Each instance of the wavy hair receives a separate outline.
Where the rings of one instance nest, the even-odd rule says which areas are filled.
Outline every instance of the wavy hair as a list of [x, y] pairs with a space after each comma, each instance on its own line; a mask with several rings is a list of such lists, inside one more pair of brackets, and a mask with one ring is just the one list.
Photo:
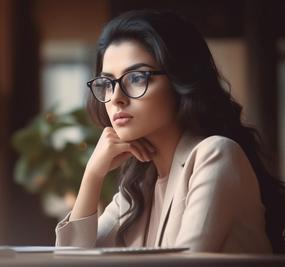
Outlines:
[[[160, 66], [167, 74], [172, 85], [178, 105], [177, 118], [182, 128], [194, 134], [205, 137], [213, 135], [220, 135], [230, 138], [238, 143], [245, 152], [254, 169], [260, 186], [262, 201], [266, 208], [266, 228], [268, 236], [276, 252], [284, 252], [284, 243], [282, 236], [285, 220], [284, 216], [285, 212], [285, 190], [281, 182], [270, 175], [262, 162], [259, 142], [260, 138], [256, 130], [243, 124], [241, 120], [242, 107], [231, 97], [229, 85], [219, 72], [208, 47], [203, 37], [188, 20], [171, 11], [138, 10], [140, 11], [129, 11], [110, 21], [103, 30], [97, 44], [96, 63], [96, 75], [101, 74], [104, 54], [109, 45], [129, 40], [138, 41], [152, 55]], [[129, 203], [130, 208], [123, 216], [128, 216], [117, 232], [117, 245], [124, 245], [124, 233], [141, 215], [145, 206], [146, 200], [143, 190], [146, 184], [152, 188], [157, 174], [153, 163], [142, 163], [132, 157], [122, 167], [120, 175], [120, 191]], [[90, 98], [88, 105], [88, 109], [94, 121], [103, 127], [111, 126], [104, 104]], [[147, 176], [150, 181], [145, 181]], [[282, 207], [283, 211], [279, 213]]]

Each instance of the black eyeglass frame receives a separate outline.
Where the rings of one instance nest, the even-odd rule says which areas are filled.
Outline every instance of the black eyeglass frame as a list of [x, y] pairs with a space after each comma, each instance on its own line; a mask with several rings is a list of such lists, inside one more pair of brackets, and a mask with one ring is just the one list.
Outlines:
[[[94, 92], [93, 93], [92, 85], [95, 80], [99, 79], [104, 78], [110, 81], [112, 85], [112, 95], [114, 92], [116, 83], [120, 84], [119, 85], [120, 90], [124, 93], [123, 94], [130, 98], [135, 99], [141, 98], [146, 92], [148, 88], [149, 80], [150, 77], [154, 75], [166, 75], [166, 72], [162, 70], [147, 71], [137, 70], [133, 70], [125, 73], [120, 77], [117, 79], [112, 79], [108, 77], [97, 77], [87, 82], [87, 86], [88, 86], [92, 94], [95, 99], [102, 103], [106, 103], [112, 100], [110, 99], [106, 101], [103, 101], [97, 98]], [[122, 79], [128, 74], [133, 72], [137, 72], [142, 73], [147, 76], [146, 87], [142, 94], [136, 97], [130, 96], [128, 94], [124, 88], [123, 84], [122, 83]]]

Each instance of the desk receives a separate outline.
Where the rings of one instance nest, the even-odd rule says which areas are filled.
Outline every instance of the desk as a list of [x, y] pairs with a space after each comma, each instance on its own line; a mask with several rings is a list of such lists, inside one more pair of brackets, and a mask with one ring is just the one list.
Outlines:
[[88, 266], [101, 267], [127, 267], [132, 266], [140, 267], [144, 266], [155, 267], [166, 267], [170, 266], [179, 267], [215, 267], [219, 266], [226, 267], [280, 267], [285, 267], [285, 255], [280, 256], [264, 255], [230, 255], [222, 254], [200, 253], [193, 253], [184, 252], [180, 253], [152, 254], [113, 255], [87, 256], [62, 256], [54, 255], [51, 253], [18, 253], [12, 257], [0, 257], [0, 267], [34, 267], [67, 266], [71, 267], [75, 266], [82, 267]]

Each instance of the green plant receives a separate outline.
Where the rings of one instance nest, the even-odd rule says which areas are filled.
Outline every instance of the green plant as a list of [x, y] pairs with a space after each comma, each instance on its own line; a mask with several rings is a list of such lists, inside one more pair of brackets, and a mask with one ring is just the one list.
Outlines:
[[[13, 145], [19, 154], [19, 158], [16, 163], [14, 175], [16, 183], [22, 185], [26, 190], [44, 195], [48, 193], [52, 193], [62, 196], [67, 192], [76, 194], [79, 188], [82, 176], [87, 162], [101, 134], [101, 130], [97, 129], [91, 122], [85, 110], [80, 108], [64, 114], [57, 114], [54, 110], [40, 114], [25, 128], [18, 131], [13, 135], [12, 140]], [[104, 204], [110, 199], [114, 192], [114, 173], [111, 173], [106, 180], [102, 194]], [[69, 137], [63, 137], [65, 131], [69, 131]]]

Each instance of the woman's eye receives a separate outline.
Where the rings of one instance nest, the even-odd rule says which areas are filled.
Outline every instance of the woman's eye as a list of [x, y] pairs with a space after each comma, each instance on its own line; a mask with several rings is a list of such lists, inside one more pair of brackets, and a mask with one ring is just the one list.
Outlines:
[[103, 89], [107, 89], [111, 87], [112, 86], [110, 81], [102, 79], [103, 80], [99, 80], [97, 84], [98, 86], [99, 87]]
[[112, 88], [112, 85], [110, 81], [105, 81], [104, 83], [104, 87], [105, 89], [109, 89]]
[[145, 75], [141, 74], [132, 74], [131, 76], [130, 74], [129, 81], [134, 84], [139, 83], [143, 83], [147, 80], [146, 79]]

